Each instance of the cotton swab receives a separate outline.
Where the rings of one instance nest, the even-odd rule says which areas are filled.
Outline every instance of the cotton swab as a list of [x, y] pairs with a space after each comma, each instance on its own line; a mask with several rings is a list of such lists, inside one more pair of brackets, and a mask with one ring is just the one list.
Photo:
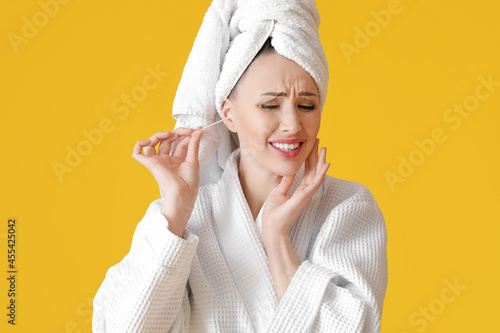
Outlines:
[[192, 135], [197, 132], [203, 130], [204, 130], [223, 121], [232, 117], [232, 115], [231, 115], [227, 117], [218, 121], [203, 128], [195, 131], [190, 135]]

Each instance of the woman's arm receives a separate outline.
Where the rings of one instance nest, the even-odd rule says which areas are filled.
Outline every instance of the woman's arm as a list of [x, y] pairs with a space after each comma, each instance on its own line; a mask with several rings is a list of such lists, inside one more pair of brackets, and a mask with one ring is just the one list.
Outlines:
[[137, 227], [133, 237], [131, 250], [120, 263], [110, 268], [94, 299], [93, 332], [152, 332], [163, 331], [182, 332], [187, 331], [189, 324], [190, 307], [186, 287], [192, 260], [195, 254], [199, 239], [185, 228], [191, 214], [197, 198], [199, 187], [198, 147], [203, 131], [193, 134], [194, 129], [178, 128], [172, 131], [157, 132], [150, 139], [138, 141], [134, 147], [132, 157], [147, 168], [153, 175], [157, 181], [164, 197], [153, 202]]
[[263, 231], [265, 245], [271, 274], [278, 299], [281, 300], [298, 269], [301, 263], [291, 244], [290, 238], [285, 235], [276, 233]]
[[[284, 293], [270, 328], [269, 332], [282, 332], [286, 331], [301, 332], [379, 332], [383, 305], [387, 283], [386, 230], [384, 217], [367, 188], [338, 205], [328, 214], [317, 237], [309, 258], [300, 264]], [[274, 278], [277, 288], [285, 288], [285, 278], [294, 268], [294, 263], [284, 259], [277, 265], [278, 259], [273, 259], [274, 265], [271, 270], [281, 274], [282, 278]], [[281, 247], [284, 258], [290, 255], [288, 245]], [[278, 258], [277, 252], [271, 256]]]
[[168, 230], [168, 222], [161, 212], [161, 199], [153, 202], [137, 227], [133, 237], [131, 250], [121, 262], [111, 267], [108, 272], [93, 301], [94, 309], [92, 326], [94, 333], [109, 332], [157, 332], [160, 327], [162, 331], [167, 331], [172, 328], [172, 332], [188, 332], [185, 323], [189, 323], [190, 309], [186, 285], [192, 261], [200, 238], [186, 230], [184, 238], [180, 238]]
[[262, 226], [263, 232], [263, 238], [266, 248], [270, 270], [278, 299], [281, 300], [298, 269], [301, 263], [292, 246], [289, 236], [293, 225], [310, 202], [313, 196], [324, 181], [326, 173], [330, 165], [326, 160], [326, 147], [322, 147], [318, 157], [319, 139], [316, 139], [314, 146], [305, 162], [305, 171], [300, 184], [291, 197], [286, 196], [296, 176], [283, 176], [279, 184], [268, 197], [264, 206]]

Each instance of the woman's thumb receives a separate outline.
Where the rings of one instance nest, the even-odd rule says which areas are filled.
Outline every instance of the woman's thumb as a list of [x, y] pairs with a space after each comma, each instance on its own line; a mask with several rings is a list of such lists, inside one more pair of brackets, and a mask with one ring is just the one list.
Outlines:
[[286, 195], [292, 184], [295, 177], [295, 175], [290, 175], [292, 176], [283, 176], [280, 183], [275, 190], [272, 191], [276, 193], [276, 194], [280, 194], [286, 196]]

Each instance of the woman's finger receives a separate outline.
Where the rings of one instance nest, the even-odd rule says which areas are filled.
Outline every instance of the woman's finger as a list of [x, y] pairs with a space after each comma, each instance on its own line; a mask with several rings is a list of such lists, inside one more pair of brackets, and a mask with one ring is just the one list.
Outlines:
[[326, 177], [327, 172], [329, 169], [331, 165], [330, 163], [326, 163], [323, 167], [324, 169], [322, 173], [324, 178], [325, 175]]
[[318, 158], [319, 142], [320, 141], [319, 138], [317, 138], [315, 146], [314, 146], [311, 158], [311, 169], [314, 171], [316, 171], [316, 166], [318, 162]]
[[132, 157], [136, 160], [141, 164], [145, 166], [146, 166], [147, 161], [148, 159], [142, 152], [143, 147], [147, 146], [150, 144], [150, 140], [141, 140], [143, 141], [138, 141], [135, 145], [133, 150]]
[[[197, 164], [198, 162], [198, 156], [199, 144], [204, 131], [198, 131], [192, 135], [190, 140], [189, 143], [188, 150], [186, 158], [186, 162], [193, 164]], [[200, 126], [196, 129], [201, 129], [202, 127], [203, 126]]]
[[[322, 174], [323, 172], [323, 168], [324, 168], [326, 164], [330, 165], [330, 163], [326, 163], [326, 147], [322, 147], [321, 150], [319, 159], [317, 167], [317, 173]], [[328, 170], [328, 169], [329, 168], [325, 169]]]
[[194, 129], [188, 128], [179, 127], [173, 131], [173, 136], [166, 140], [165, 145], [165, 150], [162, 151], [165, 153], [169, 152], [167, 153], [172, 157], [174, 153], [178, 144], [179, 144], [181, 140], [178, 141], [179, 138], [190, 135]]
[[165, 132], [157, 132], [148, 140], [150, 140], [150, 144], [148, 146], [144, 147], [145, 155], [149, 157], [157, 155], [156, 154], [156, 150], [155, 148], [157, 144], [161, 141], [166, 134]]
[[176, 146], [171, 152], [171, 156], [184, 160], [188, 146], [191, 136], [183, 136], [179, 141]]
[[316, 165], [316, 174], [321, 174], [321, 171], [326, 163], [326, 147], [322, 147], [320, 151], [318, 159]]
[[304, 176], [305, 179], [308, 179], [316, 174], [316, 166], [318, 158], [318, 153], [319, 139], [317, 138], [309, 156], [308, 157], [306, 161], [306, 168]]
[[166, 132], [158, 132], [154, 134], [153, 134], [149, 140], [151, 140], [151, 146], [154, 147], [161, 141], [163, 135], [164, 137], [165, 133]]
[[288, 191], [293, 183], [293, 181], [295, 177], [295, 175], [290, 175], [292, 176], [283, 176], [280, 183], [276, 189], [274, 190], [273, 194], [277, 194], [285, 196], [287, 195]]
[[181, 136], [192, 134], [190, 133], [195, 130], [188, 128], [180, 127], [176, 129], [175, 128], [174, 133], [175, 133]]
[[169, 131], [167, 135], [161, 139], [158, 149], [158, 155], [163, 155], [167, 154], [167, 156], [170, 152], [172, 143], [179, 138], [179, 134], [176, 133], [172, 131]]
[[150, 145], [143, 147], [144, 151], [144, 155], [148, 157], [155, 156], [156, 154], [156, 152], [155, 147]]
[[169, 141], [168, 140], [175, 136], [175, 133], [171, 131], [164, 131], [166, 132], [161, 132], [157, 135], [160, 140], [158, 148], [158, 155], [166, 154], [164, 153], [166, 152], [168, 154], [170, 148], [168, 143]]
[[299, 185], [292, 196], [291, 200], [299, 207], [305, 208], [309, 204], [312, 197], [322, 183], [321, 177], [316, 176], [311, 180], [313, 181], [303, 184]]
[[186, 159], [185, 158], [186, 153], [189, 141], [190, 141], [191, 136], [190, 136], [194, 129], [188, 128], [179, 128], [177, 133], [182, 136], [183, 136], [183, 138], [177, 142], [171, 150], [170, 155], [181, 159], [182, 160]]
[[164, 154], [172, 155], [173, 151], [174, 151], [179, 139], [179, 138], [183, 137], [178, 133], [173, 133], [169, 138], [165, 140], [159, 145], [163, 148], [161, 148], [161, 153]]
[[314, 191], [316, 191], [323, 182], [327, 173], [328, 170], [331, 164], [329, 163], [325, 163], [320, 166], [318, 166], [318, 171], [316, 176], [313, 182]]
[[313, 153], [315, 149], [315, 147], [318, 141], [318, 139], [316, 138], [312, 148], [311, 152], [307, 158], [306, 157], [305, 166], [305, 175], [307, 175], [313, 167], [312, 163], [311, 162], [311, 156]]
[[320, 152], [320, 156], [319, 156], [317, 165], [315, 169], [315, 175], [312, 177], [307, 179], [304, 177], [299, 187], [296, 192], [300, 200], [305, 200], [316, 192], [319, 187], [323, 182], [327, 172], [330, 166], [330, 163], [326, 163], [326, 147], [323, 147]]

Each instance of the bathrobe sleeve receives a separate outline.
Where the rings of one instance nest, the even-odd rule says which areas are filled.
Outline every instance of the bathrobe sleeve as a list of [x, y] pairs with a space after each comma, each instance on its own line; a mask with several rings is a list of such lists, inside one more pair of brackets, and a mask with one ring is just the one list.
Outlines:
[[169, 332], [183, 332], [189, 324], [190, 310], [188, 292], [186, 284], [190, 271], [191, 263], [197, 249], [199, 238], [186, 229], [183, 239], [177, 236], [168, 230], [168, 222], [161, 212], [161, 198], [151, 204], [143, 219], [139, 223], [135, 230], [130, 251], [119, 263], [109, 268], [104, 279], [93, 300], [93, 318], [92, 325], [94, 333], [108, 332]]
[[[387, 285], [386, 230], [384, 218], [370, 191], [360, 183], [362, 189], [335, 206], [326, 214], [319, 212], [320, 216], [326, 216], [314, 243], [309, 258], [301, 263], [280, 303], [275, 316], [268, 332], [324, 332], [347, 333], [361, 332], [365, 333], [380, 332], [380, 326], [383, 304]], [[321, 207], [326, 208], [333, 193], [327, 193], [320, 203]]]

